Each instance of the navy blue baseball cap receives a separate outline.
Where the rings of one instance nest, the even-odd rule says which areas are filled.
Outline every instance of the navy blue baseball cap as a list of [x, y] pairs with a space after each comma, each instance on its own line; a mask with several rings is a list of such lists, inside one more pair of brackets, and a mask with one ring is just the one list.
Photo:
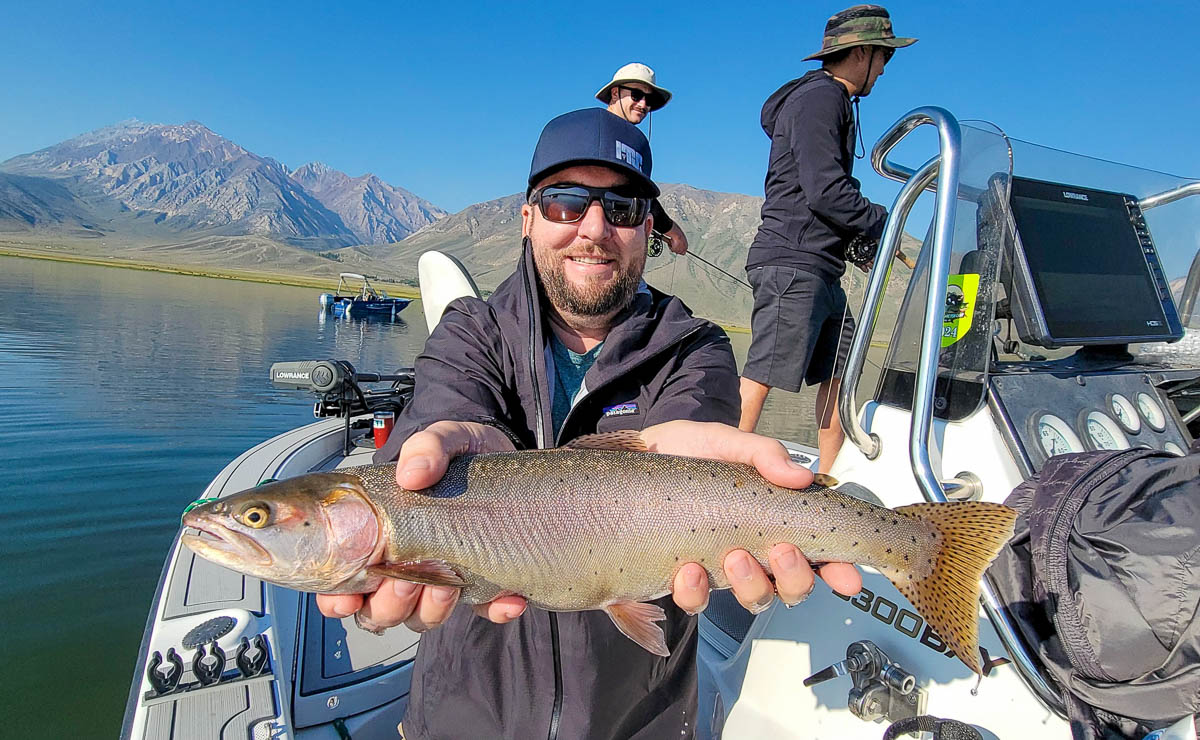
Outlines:
[[632, 182], [645, 189], [647, 196], [658, 196], [659, 190], [651, 179], [652, 159], [649, 142], [637, 127], [604, 108], [587, 108], [566, 113], [551, 120], [542, 131], [533, 155], [527, 189], [527, 198], [535, 185], [551, 172], [573, 166], [594, 164], [608, 167], [628, 174]]

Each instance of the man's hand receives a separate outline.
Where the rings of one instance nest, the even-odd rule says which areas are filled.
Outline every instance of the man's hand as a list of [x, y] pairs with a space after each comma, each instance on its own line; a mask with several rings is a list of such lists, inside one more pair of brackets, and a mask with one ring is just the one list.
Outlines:
[[[766, 479], [776, 485], [792, 488], [804, 488], [812, 483], [813, 475], [808, 469], [793, 462], [781, 444], [774, 439], [741, 431], [723, 424], [675, 421], [648, 427], [640, 433], [650, 451], [663, 453], [715, 459], [752, 465]], [[815, 586], [816, 575], [803, 554], [793, 544], [779, 543], [769, 552], [769, 562], [775, 581], [774, 585], [755, 559], [746, 550], [735, 550], [726, 556], [723, 566], [737, 600], [754, 614], [769, 607], [777, 592], [785, 604], [796, 604], [805, 599]], [[679, 607], [691, 613], [702, 611], [708, 604], [709, 592], [706, 570], [698, 564], [690, 562], [679, 569], [673, 583], [673, 599]], [[852, 565], [845, 563], [828, 563], [821, 567], [819, 575], [834, 590], [844, 595], [852, 595], [861, 590], [861, 576]]]
[[676, 224], [664, 235], [671, 252], [677, 255], [683, 255], [687, 253], [689, 244], [686, 236], [679, 226]]
[[[414, 631], [422, 632], [440, 624], [448, 618], [458, 600], [459, 590], [451, 587], [429, 586], [393, 579], [385, 579], [376, 592], [369, 594], [322, 594], [315, 597], [323, 615], [338, 618], [357, 613], [360, 624], [369, 628], [382, 629], [402, 623]], [[406, 489], [417, 490], [431, 487], [444, 475], [450, 460], [457, 455], [510, 451], [514, 449], [508, 437], [496, 428], [476, 423], [443, 421], [411, 436], [402, 446], [396, 469], [397, 482]], [[497, 623], [504, 623], [518, 617], [525, 609], [525, 599], [509, 596], [474, 607], [477, 613]]]

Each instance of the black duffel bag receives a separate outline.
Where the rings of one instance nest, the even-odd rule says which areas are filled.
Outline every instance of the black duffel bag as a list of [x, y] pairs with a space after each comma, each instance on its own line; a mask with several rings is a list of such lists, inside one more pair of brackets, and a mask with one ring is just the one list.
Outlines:
[[1182, 457], [1142, 448], [1123, 451], [1068, 454], [1050, 459], [1036, 477], [1017, 487], [1006, 502], [1020, 512], [1015, 535], [989, 571], [1026, 641], [1036, 654], [1068, 710], [1074, 739], [1138, 738], [1200, 712], [1200, 451]]

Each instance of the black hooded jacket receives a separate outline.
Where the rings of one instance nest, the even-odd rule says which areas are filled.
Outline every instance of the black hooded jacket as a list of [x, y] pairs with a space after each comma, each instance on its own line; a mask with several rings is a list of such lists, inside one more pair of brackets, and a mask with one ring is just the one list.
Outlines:
[[[551, 374], [547, 373], [546, 335], [532, 255], [526, 247], [521, 266], [486, 302], [468, 297], [451, 302], [416, 363], [416, 388], [412, 402], [402, 413], [388, 444], [376, 455], [377, 463], [396, 459], [403, 439], [439, 420], [473, 421], [502, 427], [525, 448], [545, 448], [588, 433], [635, 429], [679, 419], [736, 424], [739, 417], [738, 378], [729, 340], [718, 326], [694, 317], [681, 301], [654, 290], [639, 292], [632, 307], [621, 314], [584, 381], [586, 392], [566, 418], [558, 440], [551, 439]], [[404, 727], [407, 740], [478, 738], [690, 738], [696, 726], [696, 620], [677, 608], [669, 596], [656, 601], [668, 614], [662, 625], [671, 657], [654, 656], [620, 634], [602, 611], [553, 613], [531, 608], [511, 624], [495, 625], [460, 605], [445, 624], [422, 635]]]
[[861, 195], [859, 181], [852, 177], [856, 128], [850, 98], [845, 87], [820, 68], [786, 84], [769, 97], [762, 108], [761, 125], [771, 141], [769, 165], [765, 181], [765, 198], [761, 213], [762, 222], [747, 256], [747, 270], [768, 265], [795, 267], [817, 275], [832, 283], [845, 272], [845, 244], [860, 233], [876, 239], [882, 235], [887, 212]]

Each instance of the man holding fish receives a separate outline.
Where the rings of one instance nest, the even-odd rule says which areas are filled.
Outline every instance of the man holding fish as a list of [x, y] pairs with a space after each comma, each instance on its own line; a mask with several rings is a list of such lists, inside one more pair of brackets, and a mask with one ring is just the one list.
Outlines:
[[862, 587], [853, 560], [885, 574], [971, 670], [978, 672], [978, 583], [986, 566], [1012, 534], [1015, 511], [987, 502], [911, 504], [891, 510], [822, 487], [773, 440], [737, 430], [737, 375], [728, 340], [720, 329], [642, 282], [653, 186], [649, 144], [636, 127], [598, 108], [566, 114], [547, 123], [535, 151], [522, 219], [525, 242], [520, 267], [486, 302], [468, 297], [451, 302], [416, 363], [416, 391], [377, 463], [281, 480], [188, 509], [182, 543], [210, 560], [277, 584], [317, 592], [322, 611], [376, 631], [400, 623], [422, 632], [404, 728], [405, 738], [691, 738], [696, 730], [696, 619], [713, 588], [730, 588], [747, 610], [762, 611], [778, 596], [789, 605], [803, 600], [816, 583], [810, 557], [832, 588], [847, 596]]
[[[411, 491], [433, 486], [454, 456], [519, 448], [548, 448], [588, 433], [636, 430], [651, 450], [754, 464], [762, 475], [780, 486], [803, 488], [811, 484], [812, 473], [792, 462], [777, 441], [738, 432], [738, 375], [728, 340], [718, 326], [692, 317], [682, 302], [649, 288], [641, 279], [650, 228], [649, 199], [656, 196], [649, 143], [637, 128], [600, 108], [563, 115], [546, 125], [534, 154], [522, 216], [525, 247], [520, 267], [487, 301], [460, 299], [451, 303], [417, 362], [417, 390], [377, 462], [399, 458], [397, 482]], [[671, 658], [657, 657], [621, 636], [604, 613], [528, 611], [520, 596], [503, 596], [470, 609], [455, 609], [459, 589], [394, 580], [368, 595], [319, 596], [320, 607], [330, 617], [356, 613], [361, 624], [380, 628], [401, 623], [421, 632], [441, 624], [422, 638], [405, 725], [406, 737], [690, 737], [696, 726], [696, 622], [694, 616], [708, 604], [709, 582], [703, 566], [694, 563], [678, 568], [672, 596], [655, 602], [667, 612], [663, 628]], [[814, 586], [814, 572], [794, 545], [780, 543], [769, 552], [774, 587], [759, 563], [742, 549], [725, 557], [724, 569], [740, 602], [756, 612], [767, 607], [777, 591], [786, 603], [800, 602]], [[861, 581], [851, 565], [829, 564], [821, 575], [842, 593], [855, 594]], [[549, 551], [564, 542], [531, 543]]]

